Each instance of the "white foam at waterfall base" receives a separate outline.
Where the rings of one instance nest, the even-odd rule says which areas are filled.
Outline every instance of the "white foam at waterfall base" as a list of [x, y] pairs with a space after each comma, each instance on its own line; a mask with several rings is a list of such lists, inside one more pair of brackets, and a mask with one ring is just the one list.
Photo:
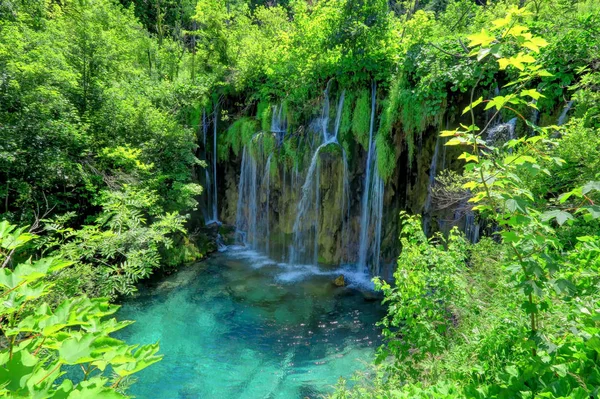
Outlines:
[[294, 264], [283, 262], [278, 262], [259, 252], [245, 247], [237, 245], [228, 247], [227, 256], [236, 259], [243, 259], [249, 261], [252, 268], [257, 269], [267, 266], [277, 266], [280, 270], [274, 275], [274, 279], [279, 283], [288, 284], [296, 283], [314, 277], [329, 276], [333, 278], [343, 275], [349, 288], [353, 288], [374, 291], [374, 285], [369, 274], [365, 272], [361, 272], [357, 270], [356, 265], [348, 264], [332, 270], [330, 269], [325, 270], [318, 266], [311, 264]]

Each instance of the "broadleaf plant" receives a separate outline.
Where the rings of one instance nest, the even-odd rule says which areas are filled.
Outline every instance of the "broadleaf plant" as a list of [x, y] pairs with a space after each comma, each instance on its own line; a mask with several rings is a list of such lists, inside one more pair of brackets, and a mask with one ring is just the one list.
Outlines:
[[[0, 269], [0, 349], [0, 397], [45, 399], [50, 398], [127, 398], [123, 391], [124, 379], [159, 361], [158, 344], [144, 345], [130, 345], [109, 336], [113, 333], [127, 326], [131, 323], [110, 318], [119, 308], [103, 298], [92, 299], [82, 296], [67, 299], [54, 308], [43, 299], [52, 287], [47, 278], [53, 273], [70, 266], [73, 263], [60, 257], [46, 257], [35, 261], [31, 260], [17, 264], [14, 268], [4, 267]], [[10, 248], [15, 249], [36, 237], [5, 222], [0, 222], [0, 242], [12, 241]], [[4, 262], [9, 259], [10, 254], [2, 253], [0, 261]]]

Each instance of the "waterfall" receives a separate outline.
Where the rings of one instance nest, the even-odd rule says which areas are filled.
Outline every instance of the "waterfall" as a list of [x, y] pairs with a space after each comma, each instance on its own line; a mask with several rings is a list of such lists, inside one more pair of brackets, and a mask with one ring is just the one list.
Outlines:
[[468, 240], [473, 243], [478, 243], [480, 236], [480, 225], [477, 221], [474, 212], [468, 210], [465, 216], [465, 234]]
[[376, 100], [376, 84], [374, 81], [372, 85], [371, 112], [371, 117], [369, 130], [369, 143], [367, 155], [366, 168], [361, 205], [361, 211], [359, 243], [358, 262], [357, 267], [359, 272], [363, 272], [369, 270], [374, 274], [379, 274], [379, 265], [381, 238], [381, 221], [383, 209], [383, 203], [384, 187], [383, 182], [379, 175], [376, 165], [376, 152], [373, 140], [373, 134], [375, 122]]
[[265, 200], [266, 204], [264, 212], [265, 216], [264, 218], [265, 222], [264, 223], [266, 234], [266, 253], [269, 254], [270, 244], [270, 223], [269, 219], [270, 207], [270, 170], [271, 166], [272, 152], [268, 157], [266, 162], [265, 167], [263, 174], [263, 179], [261, 187], [261, 191], [265, 193]]
[[257, 167], [256, 162], [249, 152], [248, 146], [243, 146], [242, 160], [238, 190], [238, 198], [236, 216], [236, 241], [243, 244], [254, 248], [256, 244], [256, 236], [255, 232], [257, 219], [256, 179], [257, 171]]
[[284, 109], [283, 104], [273, 106], [272, 111], [271, 132], [275, 134], [279, 145], [283, 142], [287, 131], [287, 121], [286, 117], [284, 113]]
[[238, 190], [238, 197], [236, 215], [236, 238], [237, 242], [255, 250], [263, 251], [268, 255], [270, 250], [270, 190], [270, 173], [272, 153], [264, 161], [258, 135], [255, 135], [251, 144], [243, 147], [242, 160]]
[[342, 187], [343, 198], [341, 211], [342, 225], [342, 246], [343, 250], [342, 255], [342, 262], [348, 262], [350, 258], [349, 244], [350, 240], [350, 205], [351, 207], [350, 198], [350, 186], [348, 164], [347, 156], [345, 151], [342, 151], [343, 161], [343, 172], [342, 179], [343, 189]]
[[[296, 264], [303, 263], [310, 261], [316, 263], [314, 259], [318, 259], [318, 219], [320, 203], [319, 198], [319, 184], [318, 167], [319, 153], [321, 149], [331, 143], [325, 142], [318, 147], [313, 154], [306, 178], [301, 191], [302, 196], [297, 208], [296, 218], [294, 224], [293, 230], [294, 240], [290, 253], [290, 264]], [[306, 244], [312, 240], [313, 242], [313, 254], [304, 255], [307, 249]], [[307, 230], [309, 231], [309, 236], [305, 235]], [[316, 184], [313, 183], [316, 174]], [[308, 214], [312, 210], [312, 214]]]
[[323, 140], [324, 144], [330, 141], [329, 134], [329, 126], [330, 108], [329, 93], [330, 87], [332, 80], [329, 80], [324, 91], [324, 104], [323, 102], [321, 121], [320, 120]]
[[515, 130], [517, 121], [516, 117], [505, 123], [498, 123], [492, 127], [488, 130], [486, 142], [491, 145], [501, 145], [515, 138]]
[[205, 192], [204, 197], [204, 206], [203, 213], [204, 219], [206, 224], [210, 224], [210, 220], [209, 213], [212, 208], [211, 204], [212, 196], [212, 188], [209, 170], [208, 161], [207, 143], [208, 125], [208, 121], [206, 115], [206, 111], [207, 110], [203, 109], [202, 117], [203, 135], [203, 147], [204, 159], [207, 164], [204, 168], [205, 175], [204, 180], [204, 188]]
[[563, 125], [566, 121], [568, 114], [568, 113], [571, 109], [573, 105], [573, 100], [570, 100], [565, 106], [559, 117], [557, 121], [557, 125], [559, 126]]
[[[243, 147], [238, 189], [236, 220], [236, 237], [237, 241], [272, 258], [282, 259], [291, 265], [317, 265], [320, 259], [329, 259], [332, 255], [343, 262], [355, 262], [361, 274], [368, 271], [375, 275], [380, 275], [380, 256], [382, 236], [382, 222], [384, 198], [384, 183], [377, 169], [377, 155], [375, 139], [377, 84], [373, 82], [371, 90], [371, 109], [369, 131], [369, 142], [360, 212], [360, 230], [351, 228], [351, 193], [348, 155], [338, 139], [345, 99], [345, 91], [339, 91], [336, 107], [330, 94], [331, 82], [325, 88], [321, 112], [311, 123], [308, 130], [295, 145], [310, 149], [304, 174], [297, 163], [289, 170], [285, 167], [280, 172], [280, 189], [272, 193], [270, 170], [275, 158], [270, 154], [264, 153], [261, 138], [265, 134], [273, 134], [281, 142], [286, 139], [287, 120], [281, 104], [273, 107], [270, 132], [257, 133], [250, 143]], [[298, 198], [294, 205], [293, 222], [287, 235], [284, 230], [271, 229], [272, 217], [285, 217], [293, 209], [286, 206], [294, 198]], [[282, 248], [268, 243], [272, 232], [281, 242]], [[358, 242], [358, 252], [351, 251], [350, 242]], [[332, 223], [336, 226], [333, 233], [324, 228]], [[335, 234], [326, 240], [319, 234]], [[276, 205], [276, 209], [270, 212], [271, 205]], [[281, 198], [271, 198], [272, 194]]]
[[203, 214], [206, 226], [213, 223], [219, 223], [218, 219], [217, 180], [217, 131], [218, 111], [216, 105], [213, 115], [213, 144], [209, 158], [208, 143], [209, 118], [206, 113], [206, 109], [203, 109], [202, 117], [203, 143], [204, 159], [206, 163], [204, 181], [204, 205]]
[[433, 187], [435, 183], [435, 179], [437, 172], [437, 167], [441, 142], [442, 141], [440, 135], [437, 135], [436, 141], [433, 155], [429, 171], [429, 177], [427, 189], [427, 195], [426, 200], [424, 205], [422, 222], [424, 234], [428, 236], [430, 224], [431, 218], [432, 192]]
[[213, 214], [212, 220], [218, 223], [218, 215], [217, 192], [217, 159], [218, 155], [217, 150], [217, 131], [218, 109], [218, 104], [215, 104], [214, 114], [213, 133], [213, 191], [213, 202], [212, 206]]
[[[317, 123], [312, 125], [315, 131], [320, 130], [322, 141], [314, 151], [301, 192], [301, 198], [298, 204], [293, 230], [294, 239], [290, 252], [290, 264], [309, 263], [318, 264], [319, 224], [321, 212], [320, 177], [319, 156], [322, 149], [331, 144], [339, 145], [337, 138], [341, 121], [341, 115], [346, 91], [341, 92], [338, 102], [337, 111], [333, 133], [330, 134], [329, 126], [330, 114], [330, 105], [329, 96], [330, 80], [324, 92], [324, 102], [321, 116]], [[349, 196], [349, 186], [346, 155], [342, 147], [343, 172], [341, 177], [343, 181], [343, 190], [347, 190]], [[344, 204], [342, 204], [342, 220], [344, 220]], [[344, 235], [342, 231], [342, 241]], [[312, 243], [312, 248], [308, 245]], [[347, 195], [344, 191], [343, 196]]]

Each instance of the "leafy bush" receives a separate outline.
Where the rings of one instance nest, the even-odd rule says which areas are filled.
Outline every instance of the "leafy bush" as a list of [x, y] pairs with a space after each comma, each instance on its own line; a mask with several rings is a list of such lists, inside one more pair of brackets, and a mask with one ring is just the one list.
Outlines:
[[[131, 323], [107, 318], [115, 313], [118, 307], [110, 304], [106, 299], [90, 299], [84, 296], [76, 295], [67, 299], [54, 308], [43, 300], [52, 286], [46, 281], [50, 275], [71, 266], [72, 262], [59, 257], [45, 257], [38, 260], [20, 263], [11, 269], [4, 266], [0, 271], [0, 325], [3, 333], [0, 339], [0, 395], [15, 398], [56, 398], [61, 397], [100, 398], [127, 398], [123, 391], [127, 378], [160, 360], [162, 356], [157, 356], [158, 344], [140, 346], [127, 344], [109, 336]], [[3, 250], [17, 249], [33, 237], [15, 228], [6, 221], [1, 221], [0, 226], [0, 238]], [[0, 257], [0, 261], [5, 263], [11, 255], [4, 252]]]
[[446, 239], [439, 235], [435, 238], [440, 244], [433, 243], [423, 234], [419, 217], [410, 217], [403, 213], [401, 217], [402, 221], [402, 250], [394, 276], [396, 283], [394, 287], [379, 278], [375, 279], [376, 288], [382, 291], [385, 297], [384, 303], [389, 303], [389, 312], [382, 322], [384, 336], [388, 342], [378, 357], [382, 360], [389, 355], [394, 355], [395, 366], [402, 374], [413, 375], [420, 372], [413, 364], [429, 357], [433, 357], [446, 348], [455, 329], [455, 325], [461, 318], [460, 309], [465, 308], [466, 294], [466, 282], [463, 278], [466, 255], [466, 242], [455, 228]]
[[[175, 213], [167, 214], [158, 214], [160, 208], [156, 208], [156, 197], [144, 190], [136, 190], [131, 187], [122, 192], [106, 192], [102, 211], [93, 224], [83, 226], [81, 229], [74, 229], [55, 223], [48, 223], [46, 230], [52, 235], [44, 240], [43, 245], [46, 250], [53, 250], [55, 254], [78, 264], [77, 268], [85, 270], [79, 279], [74, 279], [69, 273], [57, 275], [56, 290], [67, 297], [77, 292], [86, 292], [92, 296], [100, 296], [113, 297], [117, 295], [130, 294], [136, 290], [135, 285], [139, 280], [146, 278], [161, 265], [161, 249], [167, 250], [173, 246], [173, 233], [184, 233], [182, 217]], [[91, 282], [83, 277], [90, 276]]]

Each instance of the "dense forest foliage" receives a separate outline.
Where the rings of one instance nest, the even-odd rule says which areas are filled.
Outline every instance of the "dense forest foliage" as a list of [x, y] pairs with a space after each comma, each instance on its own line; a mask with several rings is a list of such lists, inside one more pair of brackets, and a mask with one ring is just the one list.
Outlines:
[[[157, 345], [131, 346], [108, 335], [129, 324], [110, 317], [118, 308], [110, 303], [136, 291], [136, 284], [159, 270], [203, 258], [213, 244], [195, 230], [204, 166], [198, 148], [205, 112], [214, 113], [218, 138], [216, 158], [223, 163], [239, 156], [243, 147], [258, 142], [274, 150], [275, 162], [290, 168], [304, 161], [307, 144], [304, 132], [326, 87], [346, 91], [339, 132], [340, 143], [351, 155], [368, 147], [372, 84], [378, 86], [377, 171], [386, 182], [396, 173], [402, 156], [416, 168], [421, 143], [432, 133], [441, 137], [457, 162], [438, 177], [431, 193], [434, 203], [467, 204], [485, 223], [488, 237], [473, 245], [457, 230], [425, 236], [419, 216], [402, 214], [401, 252], [393, 282], [375, 279], [390, 311], [381, 324], [386, 340], [371, 371], [350, 384], [341, 380], [333, 398], [587, 398], [600, 396], [600, 330], [600, 222], [600, 4], [594, 0], [251, 0], [83, 0], [71, 1], [8, 0], [0, 3], [0, 297], [0, 396], [28, 398], [126, 398], [131, 375], [159, 360]], [[275, 104], [284, 110], [290, 134], [281, 145], [269, 132]], [[489, 133], [496, 122], [515, 119], [517, 136], [490, 141]]]

